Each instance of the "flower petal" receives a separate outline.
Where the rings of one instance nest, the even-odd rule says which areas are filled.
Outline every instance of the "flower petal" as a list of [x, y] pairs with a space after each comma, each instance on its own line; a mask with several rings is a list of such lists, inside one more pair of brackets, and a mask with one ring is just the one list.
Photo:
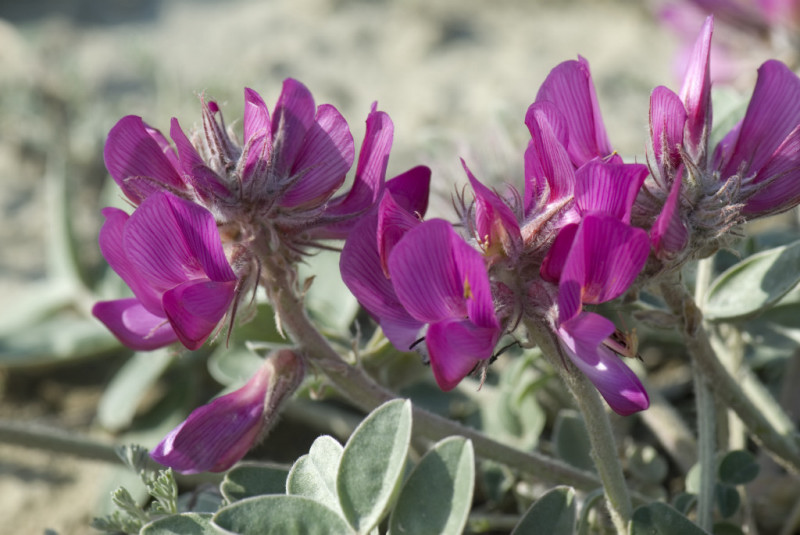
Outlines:
[[125, 346], [138, 351], [148, 351], [164, 347], [178, 341], [178, 337], [166, 317], [152, 314], [136, 298], [128, 298], [119, 300], [99, 302], [94, 305], [92, 312]]
[[685, 141], [690, 154], [697, 160], [705, 154], [707, 139], [711, 129], [712, 111], [710, 95], [710, 87], [711, 83], [709, 67], [709, 57], [713, 27], [713, 16], [707, 16], [694, 47], [680, 93], [680, 97], [687, 112]]
[[175, 143], [183, 171], [200, 197], [207, 200], [216, 197], [226, 198], [231, 194], [220, 178], [204, 161], [183, 131], [177, 119], [173, 118], [171, 122], [170, 135]]
[[425, 166], [417, 166], [393, 178], [386, 183], [386, 188], [392, 195], [395, 201], [404, 209], [410, 213], [416, 215], [419, 219], [423, 218], [427, 210], [431, 175], [431, 170]]
[[688, 239], [688, 230], [681, 217], [680, 205], [679, 201], [682, 182], [682, 166], [676, 175], [662, 210], [656, 219], [650, 232], [651, 241], [657, 258], [667, 258], [679, 252], [686, 246]]
[[720, 175], [724, 180], [742, 170], [744, 177], [757, 173], [764, 167], [781, 144], [800, 123], [800, 78], [778, 60], [769, 60], [759, 68], [757, 82], [733, 149], [729, 159], [721, 164]]
[[633, 371], [615, 354], [601, 343], [615, 330], [613, 323], [599, 315], [585, 312], [560, 325], [558, 333], [562, 346], [574, 364], [589, 378], [612, 409], [622, 415], [628, 415], [649, 408], [649, 398], [643, 386]]
[[564, 117], [569, 133], [568, 151], [573, 163], [577, 167], [598, 156], [602, 157], [611, 154], [612, 150], [603, 123], [588, 63], [584, 58], [580, 57], [577, 61], [573, 60], [561, 63], [552, 70], [538, 92], [536, 102], [551, 101]]
[[771, 214], [779, 213], [794, 207], [800, 202], [800, 123], [791, 134], [787, 137], [757, 174], [753, 182], [753, 186], [763, 186], [757, 193], [748, 199], [741, 212], [751, 218]]
[[226, 314], [235, 294], [236, 281], [218, 282], [206, 280], [195, 280], [180, 284], [164, 293], [163, 298], [164, 311], [181, 343], [190, 350], [196, 350], [203, 344]]
[[[175, 165], [176, 161], [173, 150], [161, 133], [146, 124], [141, 117], [130, 115], [120, 119], [110, 131], [104, 147], [104, 160], [109, 173], [128, 198], [136, 204], [140, 203], [151, 193], [159, 189], [158, 184], [162, 184], [177, 191], [185, 188], [184, 180]], [[148, 180], [141, 180], [142, 176]]]
[[530, 210], [531, 198], [538, 199], [543, 182], [548, 185], [549, 191], [547, 202], [554, 202], [573, 194], [575, 168], [570, 159], [570, 155], [567, 151], [567, 135], [561, 115], [551, 102], [536, 102], [528, 108], [525, 120], [532, 137], [532, 142], [525, 154], [526, 164], [526, 210]]
[[507, 204], [495, 193], [477, 180], [462, 158], [461, 162], [475, 194], [475, 229], [479, 243], [488, 250], [500, 247], [509, 256], [515, 258], [520, 254], [522, 247], [522, 240], [519, 224], [516, 217]]
[[680, 162], [680, 149], [683, 145], [683, 137], [687, 114], [683, 104], [678, 96], [671, 90], [663, 86], [655, 88], [651, 94], [649, 116], [651, 141], [658, 166], [676, 169]]
[[540, 276], [545, 280], [549, 282], [558, 283], [562, 273], [579, 225], [578, 223], [570, 223], [560, 228], [547, 253], [540, 269]]
[[273, 174], [278, 177], [284, 177], [289, 175], [302, 148], [309, 130], [314, 123], [315, 107], [313, 97], [307, 88], [295, 79], [287, 78], [283, 83], [282, 91], [272, 115], [273, 150], [274, 154], [273, 169]]
[[636, 278], [646, 262], [650, 248], [649, 237], [644, 230], [632, 227], [610, 216], [599, 214], [594, 214], [585, 217], [582, 221], [573, 241], [559, 284], [559, 322], [562, 323], [574, 317], [579, 311], [572, 297], [578, 287], [580, 291], [580, 303], [597, 304], [609, 301], [618, 297], [627, 290]]
[[253, 445], [265, 427], [265, 401], [271, 376], [271, 368], [264, 366], [241, 388], [194, 410], [186, 420], [168, 434], [149, 455], [156, 461], [183, 474], [192, 474], [207, 471], [219, 472], [229, 468], [244, 456]]
[[594, 213], [603, 213], [611, 215], [624, 222], [630, 222], [632, 206], [643, 183], [649, 172], [647, 166], [640, 164], [611, 163], [596, 159], [578, 168], [575, 174], [575, 198], [577, 206], [583, 214]]
[[243, 156], [245, 160], [241, 179], [246, 182], [256, 175], [266, 174], [273, 143], [272, 128], [269, 112], [266, 104], [258, 93], [248, 87], [245, 91], [245, 104], [243, 120], [244, 149]]
[[420, 221], [397, 203], [392, 192], [386, 191], [377, 208], [377, 248], [384, 275], [389, 278], [388, 260], [394, 247], [405, 235], [408, 231], [419, 225]]
[[494, 329], [477, 327], [469, 321], [453, 319], [431, 324], [426, 334], [426, 345], [428, 349], [431, 367], [438, 385], [444, 391], [452, 390], [460, 381], [470, 373], [481, 360], [485, 360], [491, 357], [498, 338], [498, 331]]

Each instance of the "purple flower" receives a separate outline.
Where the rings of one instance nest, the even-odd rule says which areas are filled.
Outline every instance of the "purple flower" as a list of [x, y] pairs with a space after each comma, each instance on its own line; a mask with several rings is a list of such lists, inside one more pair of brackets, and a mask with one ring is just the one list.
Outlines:
[[495, 310], [490, 284], [483, 257], [458, 236], [447, 221], [434, 219], [423, 223], [408, 231], [393, 249], [388, 262], [392, 283], [398, 299], [411, 317], [427, 325], [425, 340], [434, 377], [442, 390], [451, 390], [482, 361], [489, 359], [502, 332]]
[[277, 417], [281, 403], [290, 397], [302, 380], [304, 373], [303, 361], [292, 350], [280, 350], [267, 357], [261, 367], [243, 387], [194, 410], [186, 420], [168, 434], [149, 455], [157, 462], [186, 475], [207, 471], [218, 472], [226, 470], [242, 458], [250, 449], [268, 430]]
[[199, 348], [211, 334], [228, 311], [236, 293], [237, 277], [226, 258], [214, 218], [210, 212], [195, 204], [165, 192], [154, 192], [147, 197], [131, 216], [115, 208], [103, 209], [106, 221], [100, 233], [99, 242], [102, 253], [111, 266], [130, 287], [136, 297], [96, 303], [92, 311], [126, 346], [139, 350], [149, 350], [168, 345], [176, 341], [193, 350]]
[[572, 361], [593, 383], [612, 409], [624, 416], [645, 409], [650, 405], [647, 394], [635, 374], [604, 343], [615, 330], [613, 323], [599, 315], [583, 311], [583, 304], [599, 304], [615, 299], [624, 293], [634, 281], [643, 267], [649, 254], [650, 244], [646, 231], [632, 227], [609, 214], [593, 213], [584, 217], [576, 231], [564, 264], [563, 272], [559, 280], [557, 334], [566, 353]]

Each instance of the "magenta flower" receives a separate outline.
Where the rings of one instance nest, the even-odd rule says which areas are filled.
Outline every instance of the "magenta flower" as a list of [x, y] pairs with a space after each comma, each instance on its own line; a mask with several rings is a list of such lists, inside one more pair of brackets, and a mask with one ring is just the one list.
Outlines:
[[225, 471], [239, 461], [266, 432], [277, 417], [281, 403], [290, 397], [302, 380], [304, 373], [303, 361], [290, 350], [281, 350], [267, 357], [261, 367], [243, 387], [194, 410], [187, 419], [169, 433], [150, 454], [154, 461], [184, 474], [191, 474], [208, 471], [213, 472]]
[[423, 223], [408, 231], [392, 250], [388, 264], [392, 283], [398, 299], [411, 317], [427, 325], [425, 341], [435, 379], [443, 391], [451, 390], [482, 361], [489, 359], [502, 332], [495, 310], [490, 284], [482, 255], [465, 242], [446, 221], [434, 219]]
[[591, 213], [583, 218], [575, 234], [559, 281], [557, 334], [566, 353], [572, 361], [593, 383], [612, 409], [624, 416], [648, 408], [649, 400], [645, 390], [636, 376], [604, 343], [615, 330], [613, 323], [599, 315], [583, 311], [583, 304], [600, 304], [617, 298], [631, 286], [646, 262], [650, 251], [650, 244], [646, 231], [631, 227], [613, 216], [599, 213]]
[[211, 213], [195, 204], [165, 192], [154, 192], [148, 196], [131, 216], [113, 207], [103, 210], [106, 220], [99, 237], [101, 251], [110, 265], [130, 287], [136, 297], [96, 303], [92, 311], [126, 346], [139, 350], [149, 350], [168, 345], [176, 341], [193, 350], [199, 348], [211, 334], [228, 311], [236, 292], [237, 278], [224, 253], [215, 221]]

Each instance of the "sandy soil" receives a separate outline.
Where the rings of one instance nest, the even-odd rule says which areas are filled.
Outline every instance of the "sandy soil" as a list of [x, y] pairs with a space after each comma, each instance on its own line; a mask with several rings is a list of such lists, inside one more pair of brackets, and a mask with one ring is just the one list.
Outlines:
[[[357, 140], [363, 136], [363, 122], [373, 100], [391, 115], [395, 124], [395, 146], [389, 171], [396, 173], [421, 161], [432, 162], [441, 191], [459, 179], [456, 154], [466, 156], [477, 171], [500, 173], [509, 182], [521, 180], [525, 112], [547, 72], [560, 61], [584, 55], [590, 62], [612, 142], [623, 155], [642, 154], [650, 89], [659, 84], [675, 85], [671, 68], [675, 39], [657, 26], [641, 3], [605, 0], [590, 2], [569, 1], [391, 0], [236, 0], [231, 2], [44, 0], [0, 4], [0, 241], [0, 293], [4, 309], [26, 294], [28, 285], [46, 276], [45, 174], [61, 175], [84, 202], [74, 208], [74, 223], [87, 242], [86, 254], [100, 260], [93, 244], [99, 224], [99, 189], [105, 178], [101, 148], [108, 129], [124, 114], [141, 114], [150, 124], [166, 130], [172, 115], [188, 126], [198, 122], [198, 94], [203, 92], [220, 101], [229, 122], [241, 116], [243, 86], [256, 88], [272, 106], [284, 77], [296, 77], [309, 87], [318, 101], [335, 104], [347, 118]], [[53, 529], [64, 535], [92, 532], [87, 523], [103, 493], [110, 469], [101, 463], [78, 461], [43, 452], [2, 445], [0, 455], [0, 533], [27, 534]], [[2, 416], [19, 414], [16, 407], [3, 400]], [[71, 424], [83, 430], [89, 422]], [[46, 417], [34, 410], [32, 419]]]

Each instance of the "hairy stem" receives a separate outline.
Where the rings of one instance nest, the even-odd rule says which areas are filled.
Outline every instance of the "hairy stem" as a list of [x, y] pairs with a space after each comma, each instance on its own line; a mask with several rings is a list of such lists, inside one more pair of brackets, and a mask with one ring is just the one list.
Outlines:
[[525, 322], [532, 341], [536, 343], [550, 363], [557, 371], [573, 395], [582, 414], [591, 442], [593, 459], [604, 488], [606, 499], [613, 523], [619, 534], [627, 534], [627, 526], [632, 514], [632, 503], [620, 462], [613, 433], [604, 404], [593, 384], [572, 363], [569, 359], [564, 357], [551, 333], [537, 323]]

